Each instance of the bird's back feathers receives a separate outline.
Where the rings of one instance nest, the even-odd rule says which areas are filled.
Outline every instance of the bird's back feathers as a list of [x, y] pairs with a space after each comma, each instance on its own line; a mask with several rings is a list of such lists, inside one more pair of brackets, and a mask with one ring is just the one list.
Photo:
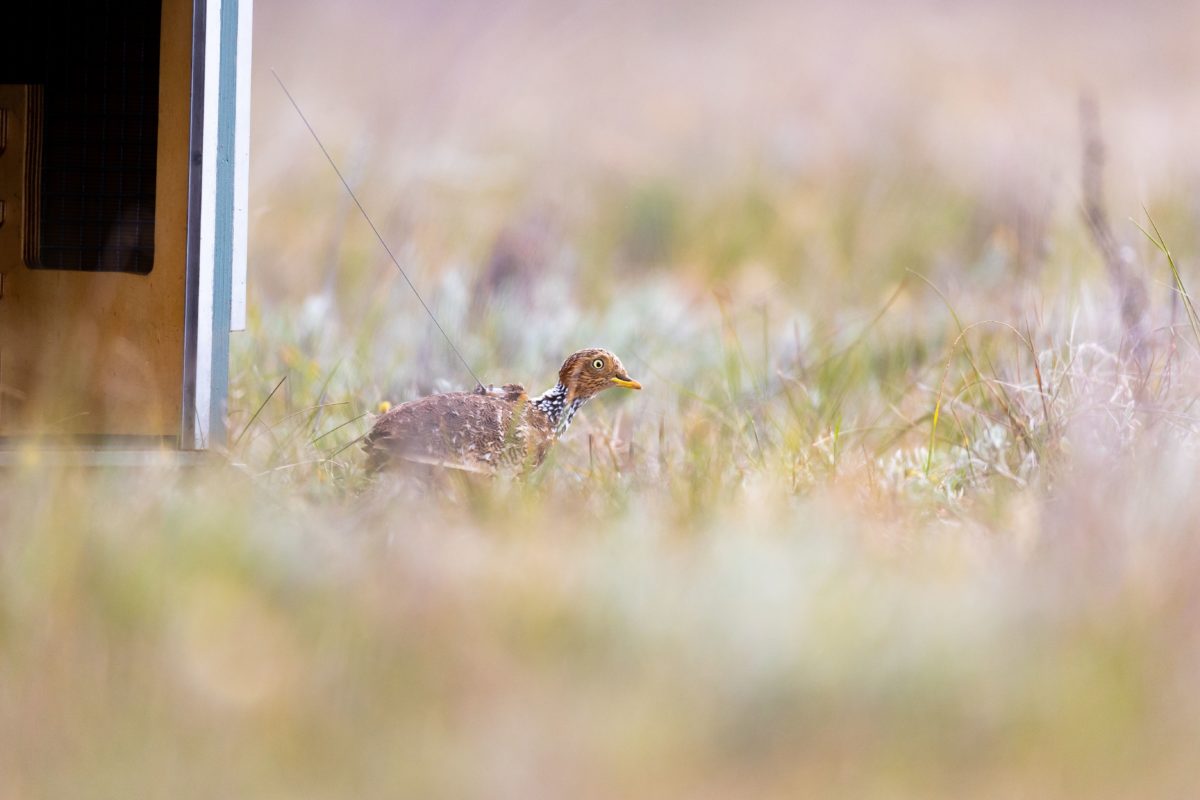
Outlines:
[[541, 463], [555, 437], [549, 418], [530, 403], [523, 387], [515, 383], [504, 387], [435, 395], [398, 405], [379, 418], [362, 444], [369, 456], [369, 468], [373, 471], [402, 462], [419, 463], [489, 474], [505, 469], [522, 472], [535, 468]]

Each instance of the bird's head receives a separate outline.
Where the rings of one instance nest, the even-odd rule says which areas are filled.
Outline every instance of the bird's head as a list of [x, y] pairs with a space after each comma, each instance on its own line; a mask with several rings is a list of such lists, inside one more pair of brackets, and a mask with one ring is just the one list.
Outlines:
[[576, 352], [567, 358], [559, 372], [559, 382], [566, 387], [570, 398], [585, 400], [606, 389], [616, 387], [639, 390], [643, 387], [630, 377], [618, 358], [612, 353], [602, 348], [590, 348]]

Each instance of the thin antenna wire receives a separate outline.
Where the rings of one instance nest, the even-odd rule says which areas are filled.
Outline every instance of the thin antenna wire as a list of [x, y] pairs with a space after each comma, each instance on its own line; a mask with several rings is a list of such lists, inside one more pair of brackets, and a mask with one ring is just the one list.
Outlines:
[[482, 390], [483, 384], [428, 306], [354, 192], [294, 98], [275, 70], [271, 67], [271, 72], [339, 179], [380, 243], [426, 312], [455, 354]]

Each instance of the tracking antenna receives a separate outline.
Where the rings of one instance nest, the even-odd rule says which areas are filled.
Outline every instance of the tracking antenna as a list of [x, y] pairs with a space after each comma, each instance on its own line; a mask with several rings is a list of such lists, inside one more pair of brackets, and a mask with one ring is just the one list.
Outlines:
[[330, 154], [323, 144], [296, 101], [276, 71], [272, 67], [271, 72], [334, 171], [347, 192], [397, 269], [449, 346], [473, 378], [480, 390], [484, 388], [482, 383], [440, 323], [411, 280], [388, 244], [357, 197]]

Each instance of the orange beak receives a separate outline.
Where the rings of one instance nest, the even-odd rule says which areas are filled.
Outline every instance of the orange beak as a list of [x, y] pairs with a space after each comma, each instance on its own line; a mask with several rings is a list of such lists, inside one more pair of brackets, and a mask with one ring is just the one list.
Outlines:
[[642, 387], [640, 383], [626, 376], [615, 376], [611, 378], [611, 382], [616, 385], [625, 388], [635, 390], [640, 390]]

